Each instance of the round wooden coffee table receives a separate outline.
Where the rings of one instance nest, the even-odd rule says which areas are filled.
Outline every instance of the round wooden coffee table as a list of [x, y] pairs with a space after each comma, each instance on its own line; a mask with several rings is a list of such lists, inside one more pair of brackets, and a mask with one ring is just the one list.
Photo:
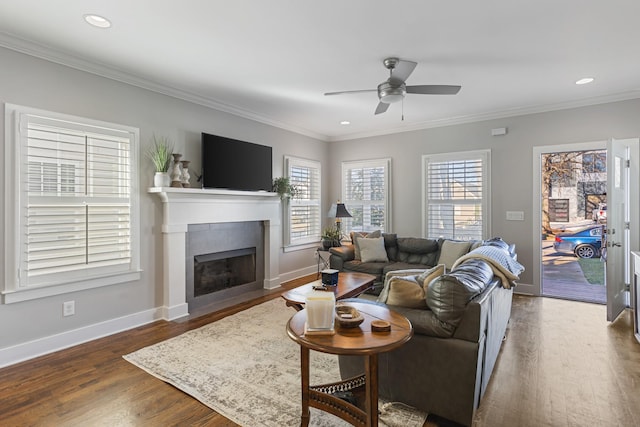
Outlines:
[[[356, 426], [378, 426], [378, 354], [392, 350], [407, 342], [413, 335], [412, 325], [406, 317], [379, 305], [353, 302], [347, 303], [358, 310], [364, 316], [364, 322], [355, 328], [340, 328], [336, 323], [336, 333], [332, 335], [305, 335], [306, 310], [298, 311], [287, 324], [287, 332], [290, 338], [301, 346], [301, 365], [302, 403], [301, 426], [309, 425], [309, 407], [314, 407], [335, 415]], [[309, 354], [310, 350], [339, 355], [360, 355], [365, 357], [365, 373], [361, 376], [330, 384], [311, 386], [309, 382]], [[372, 332], [371, 321], [383, 320], [392, 324], [389, 332]], [[355, 404], [342, 399], [335, 394], [348, 392], [352, 393], [355, 398]]]

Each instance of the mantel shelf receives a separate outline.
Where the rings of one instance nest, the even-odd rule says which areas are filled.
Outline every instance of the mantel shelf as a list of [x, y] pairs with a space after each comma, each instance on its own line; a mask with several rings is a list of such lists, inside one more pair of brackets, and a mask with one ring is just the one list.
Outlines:
[[220, 189], [183, 188], [171, 187], [149, 187], [148, 193], [153, 194], [157, 194], [163, 202], [167, 202], [173, 199], [182, 199], [186, 198], [191, 199], [200, 198], [204, 199], [221, 198], [260, 198], [264, 199], [279, 198], [278, 194], [273, 192], [259, 191], [244, 191]]

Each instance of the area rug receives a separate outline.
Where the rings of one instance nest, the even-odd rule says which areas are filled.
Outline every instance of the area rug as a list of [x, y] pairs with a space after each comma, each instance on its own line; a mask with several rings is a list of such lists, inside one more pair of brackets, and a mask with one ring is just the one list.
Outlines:
[[[127, 361], [192, 396], [222, 415], [242, 426], [269, 426], [278, 427], [299, 425], [301, 411], [300, 348], [286, 335], [286, 323], [295, 312], [279, 299], [274, 299], [184, 334], [123, 356]], [[428, 415], [399, 403], [380, 401], [380, 425], [391, 426], [422, 426]], [[337, 356], [311, 351], [311, 384], [329, 383], [339, 380]], [[311, 408], [311, 425], [321, 427], [348, 426], [348, 424], [330, 414]]]

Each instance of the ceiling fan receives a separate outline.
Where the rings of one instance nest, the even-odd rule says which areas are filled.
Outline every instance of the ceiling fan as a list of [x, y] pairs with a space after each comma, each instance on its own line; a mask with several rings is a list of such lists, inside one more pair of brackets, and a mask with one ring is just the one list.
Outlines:
[[383, 64], [390, 72], [390, 77], [385, 81], [378, 85], [377, 89], [371, 89], [347, 91], [331, 92], [325, 93], [325, 96], [376, 91], [378, 92], [379, 103], [375, 111], [376, 115], [387, 111], [389, 104], [402, 101], [407, 93], [412, 94], [443, 95], [456, 95], [462, 87], [457, 85], [417, 85], [407, 86], [405, 82], [417, 65], [417, 63], [393, 57], [384, 59]]

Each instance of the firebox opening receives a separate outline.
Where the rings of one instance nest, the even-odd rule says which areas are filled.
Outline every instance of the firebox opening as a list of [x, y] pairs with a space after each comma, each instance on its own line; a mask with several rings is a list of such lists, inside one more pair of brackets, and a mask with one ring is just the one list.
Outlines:
[[208, 254], [194, 256], [194, 296], [197, 297], [219, 291], [254, 282], [256, 281], [256, 247], [216, 253]]

